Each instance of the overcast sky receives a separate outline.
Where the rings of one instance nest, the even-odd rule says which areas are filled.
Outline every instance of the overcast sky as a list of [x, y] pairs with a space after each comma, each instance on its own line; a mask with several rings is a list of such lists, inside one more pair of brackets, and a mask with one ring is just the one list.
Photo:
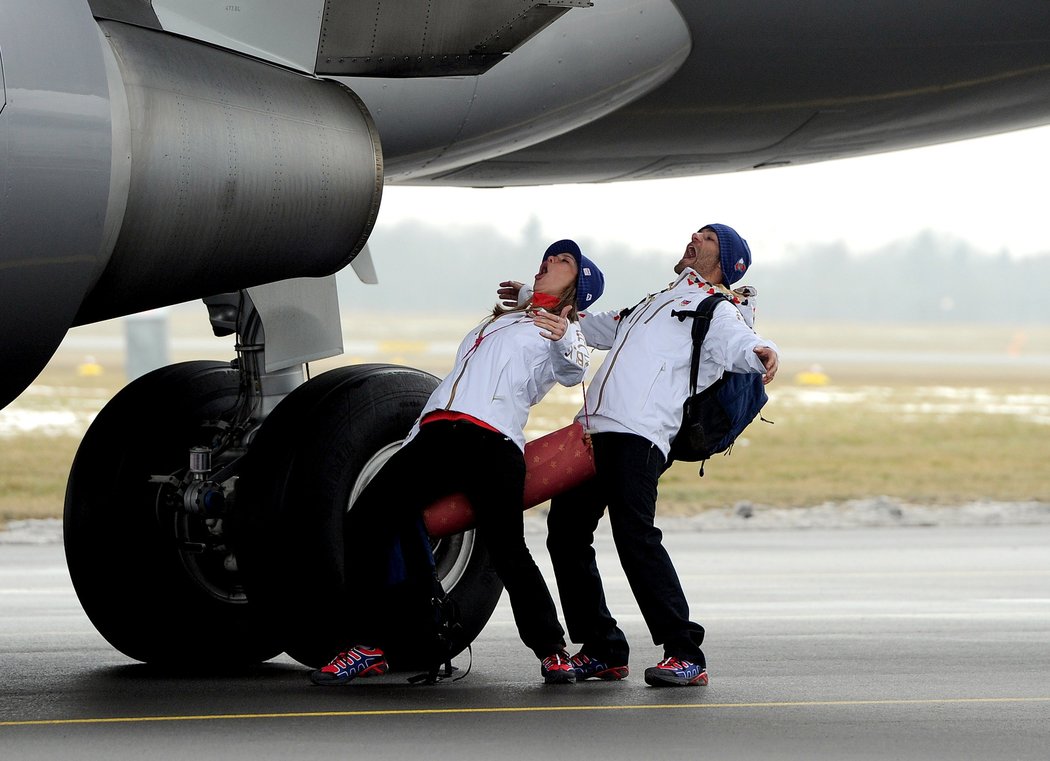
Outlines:
[[926, 229], [954, 234], [993, 254], [1005, 249], [1016, 258], [1049, 251], [1047, 179], [1050, 175], [1050, 126], [1008, 134], [879, 155], [793, 167], [684, 179], [625, 183], [492, 189], [444, 189], [386, 186], [379, 216], [380, 226], [412, 218], [431, 224], [492, 224], [506, 229], [509, 238], [519, 235], [533, 214], [539, 219], [544, 236], [620, 240], [636, 250], [680, 251], [691, 231], [706, 223], [721, 222], [734, 226], [749, 242], [756, 255], [779, 261], [795, 247], [841, 240], [860, 253]]

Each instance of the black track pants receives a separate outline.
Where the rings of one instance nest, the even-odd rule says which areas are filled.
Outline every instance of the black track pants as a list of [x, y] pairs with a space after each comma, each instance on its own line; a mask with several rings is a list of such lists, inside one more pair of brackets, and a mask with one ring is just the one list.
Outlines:
[[553, 499], [549, 513], [547, 547], [551, 555], [569, 635], [589, 655], [617, 665], [628, 664], [629, 648], [626, 638], [608, 609], [593, 547], [594, 532], [607, 507], [618, 557], [655, 644], [664, 646], [664, 654], [702, 663], [703, 627], [689, 620], [688, 604], [672, 562], [662, 543], [662, 533], [654, 524], [658, 479], [665, 466], [662, 452], [641, 436], [619, 433], [599, 433], [592, 436], [597, 470], [596, 478]]

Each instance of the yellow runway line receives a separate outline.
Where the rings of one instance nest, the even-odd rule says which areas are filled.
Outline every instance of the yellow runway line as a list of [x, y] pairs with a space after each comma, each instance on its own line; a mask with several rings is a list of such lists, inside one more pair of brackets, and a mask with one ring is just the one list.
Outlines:
[[349, 717], [452, 715], [459, 714], [503, 714], [579, 711], [685, 710], [737, 709], [742, 708], [843, 707], [887, 706], [1013, 704], [1050, 702], [1050, 696], [1038, 697], [900, 699], [886, 700], [779, 701], [735, 703], [654, 704], [599, 706], [543, 706], [410, 709], [388, 709], [339, 711], [162, 716], [0, 721], [0, 727], [99, 724], [260, 719], [287, 719]]

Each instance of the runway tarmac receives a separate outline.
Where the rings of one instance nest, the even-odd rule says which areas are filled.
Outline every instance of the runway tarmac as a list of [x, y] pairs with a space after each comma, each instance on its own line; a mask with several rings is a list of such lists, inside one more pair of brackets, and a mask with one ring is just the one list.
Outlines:
[[[626, 682], [543, 686], [536, 661], [518, 641], [505, 596], [474, 648], [472, 670], [462, 681], [411, 687], [400, 673], [332, 689], [310, 686], [304, 668], [283, 656], [257, 668], [229, 674], [175, 675], [128, 660], [102, 640], [83, 614], [69, 581], [60, 544], [0, 544], [0, 759], [357, 759], [524, 759], [572, 757], [588, 759], [1047, 759], [1050, 744], [1050, 525], [669, 532], [665, 539], [689, 595], [694, 618], [706, 626], [710, 687], [657, 690], [644, 685], [641, 672], [659, 659], [619, 569], [609, 535], [598, 535], [598, 550], [610, 604], [632, 641], [631, 676]], [[548, 579], [552, 579], [540, 534], [528, 539]]]

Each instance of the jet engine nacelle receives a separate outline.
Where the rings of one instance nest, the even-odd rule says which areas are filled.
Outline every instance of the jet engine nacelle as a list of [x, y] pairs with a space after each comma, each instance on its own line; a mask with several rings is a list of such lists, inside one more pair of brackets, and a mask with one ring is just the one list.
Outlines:
[[111, 183], [111, 207], [127, 200], [109, 263], [83, 304], [75, 321], [84, 323], [286, 278], [329, 275], [345, 266], [364, 245], [377, 216], [382, 186], [382, 162], [378, 134], [364, 105], [348, 88], [333, 82], [312, 78], [178, 37], [112, 22], [101, 22], [101, 28], [116, 60], [108, 67], [114, 117], [114, 177]]
[[70, 327], [287, 278], [324, 276], [343, 268], [363, 248], [378, 213], [383, 175], [379, 137], [367, 109], [353, 92], [337, 82], [313, 78], [198, 42], [131, 25], [93, 19], [82, 2], [43, 0], [20, 10], [17, 39], [0, 11], [0, 230], [0, 345], [15, 347], [14, 372], [0, 380], [0, 408], [20, 392], [47, 362]]

